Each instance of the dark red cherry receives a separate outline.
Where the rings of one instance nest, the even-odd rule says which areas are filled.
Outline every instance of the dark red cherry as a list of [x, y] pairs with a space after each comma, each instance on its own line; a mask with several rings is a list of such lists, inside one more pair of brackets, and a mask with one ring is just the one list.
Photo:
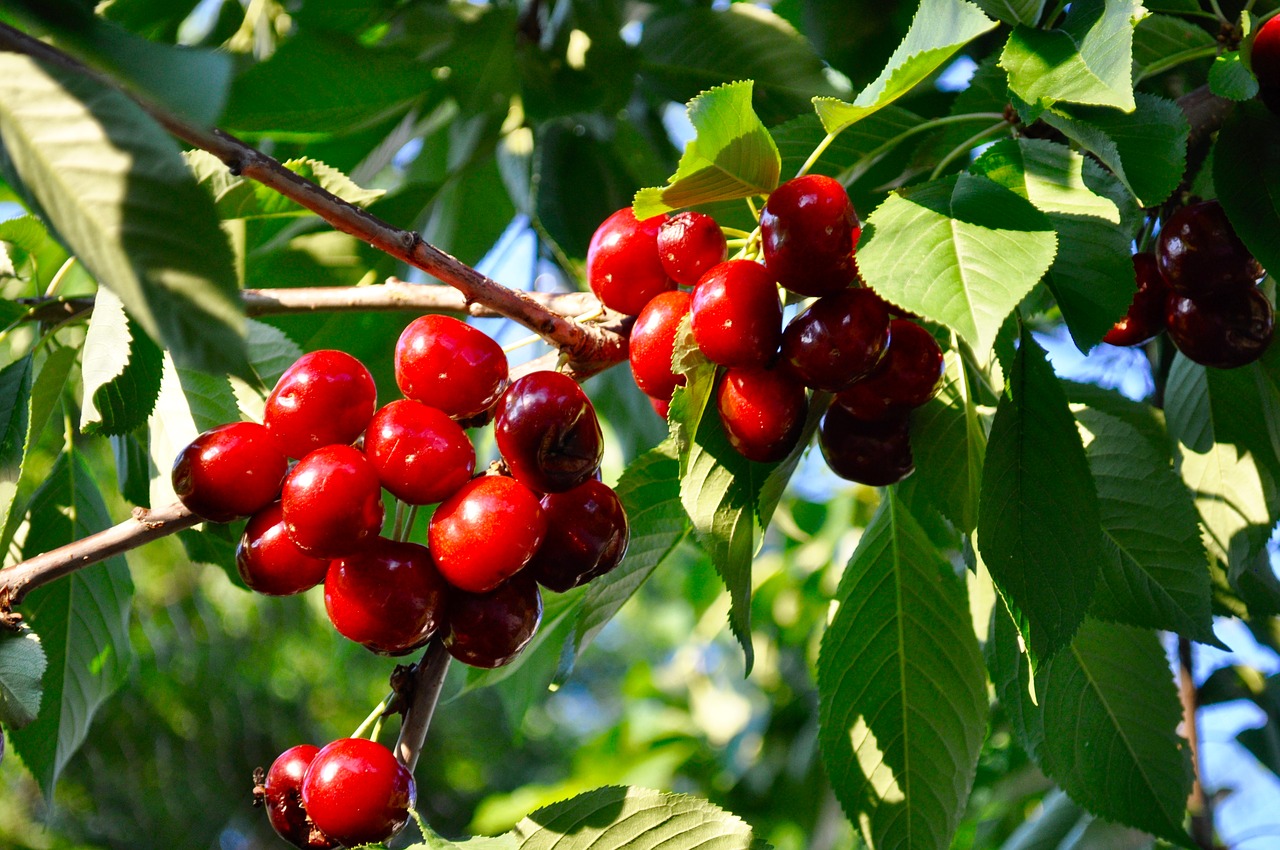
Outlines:
[[1260, 97], [1269, 108], [1280, 115], [1280, 17], [1271, 17], [1260, 27], [1254, 37], [1251, 52], [1251, 65], [1260, 87]]
[[586, 261], [587, 278], [592, 291], [609, 308], [628, 315], [637, 315], [651, 299], [662, 292], [674, 289], [676, 285], [668, 276], [659, 257], [658, 232], [667, 216], [661, 215], [638, 221], [628, 206], [612, 214], [596, 230], [589, 244]]
[[744, 458], [763, 463], [775, 462], [785, 457], [797, 445], [808, 411], [808, 402], [803, 386], [783, 369], [738, 368], [729, 368], [723, 377], [716, 391], [717, 408], [729, 442]]
[[238, 573], [248, 588], [267, 595], [283, 596], [299, 593], [317, 585], [323, 581], [329, 566], [329, 559], [312, 557], [298, 548], [288, 536], [283, 518], [281, 502], [274, 502], [254, 514], [248, 522], [237, 546], [236, 559]]
[[517, 480], [502, 476], [487, 475], [474, 479], [441, 504], [432, 516], [428, 531], [428, 543], [440, 572], [449, 583], [465, 592], [482, 593], [493, 589], [526, 565], [542, 543], [547, 531], [547, 521], [537, 496]]
[[331, 838], [346, 847], [387, 841], [403, 828], [416, 801], [416, 786], [412, 775], [385, 746], [367, 739], [346, 738], [331, 742], [319, 750], [306, 771], [301, 788], [303, 806], [315, 825]]
[[335, 350], [319, 350], [304, 355], [284, 372], [267, 399], [264, 411], [264, 423], [286, 455], [297, 459], [320, 447], [333, 444], [351, 444], [364, 430], [376, 407], [376, 388], [369, 370], [358, 360], [346, 352]]
[[666, 420], [669, 413], [670, 401], [666, 399], [662, 399], [649, 397], [649, 401], [655, 413], [661, 419]]
[[717, 364], [727, 366], [765, 366], [772, 362], [777, 352], [781, 334], [782, 311], [775, 283], [765, 267], [750, 260], [730, 260], [714, 267], [703, 277], [694, 291], [691, 307], [691, 324], [695, 342], [706, 357]]
[[693, 211], [684, 211], [662, 223], [658, 231], [657, 246], [661, 262], [667, 274], [679, 284], [692, 287], [696, 285], [704, 273], [727, 258], [727, 241], [719, 226], [711, 216]]
[[687, 292], [677, 290], [658, 295], [642, 310], [632, 327], [629, 339], [629, 356], [632, 372], [638, 387], [650, 397], [669, 400], [676, 386], [685, 385], [684, 376], [673, 372], [672, 361], [676, 335], [681, 319], [690, 312], [693, 297]]
[[417, 318], [405, 328], [398, 340], [394, 355], [395, 373], [398, 386], [406, 397], [438, 409], [455, 419], [466, 419], [482, 414], [496, 402], [508, 383], [508, 361], [499, 344], [477, 328], [452, 317], [432, 314]]
[[782, 336], [781, 354], [806, 386], [836, 393], [870, 373], [877, 365], [889, 345], [891, 336], [889, 315], [880, 299], [870, 289], [846, 289], [821, 298], [789, 322]]
[[1218, 201], [1207, 201], [1180, 208], [1165, 221], [1157, 242], [1155, 254], [1160, 273], [1171, 289], [1190, 298], [1216, 294], [1225, 290], [1252, 287], [1265, 272], [1237, 235]]
[[807, 296], [820, 296], [833, 293], [848, 286], [855, 278], [854, 250], [860, 234], [860, 223], [843, 185], [830, 177], [810, 174], [782, 183], [769, 197], [760, 215], [761, 240], [765, 264], [776, 280], [786, 289]]
[[841, 406], [833, 404], [825, 414], [819, 433], [819, 444], [824, 458], [831, 470], [844, 479], [872, 486], [885, 486], [901, 481], [915, 471], [909, 436], [909, 421], [906, 416], [892, 417], [885, 420], [870, 422], [859, 420]]
[[176, 456], [170, 478], [175, 494], [192, 513], [213, 522], [226, 522], [236, 517], [253, 514], [277, 498], [287, 469], [287, 460], [264, 426], [250, 422], [236, 422], [216, 427], [199, 435]]
[[1133, 255], [1136, 291], [1127, 312], [1103, 338], [1103, 342], [1118, 346], [1136, 346], [1151, 340], [1165, 329], [1165, 309], [1169, 288], [1159, 271], [1155, 255], [1149, 252], [1140, 252]]
[[362, 452], [350, 446], [334, 445], [315, 450], [298, 462], [285, 480], [281, 499], [283, 515], [289, 537], [301, 550], [316, 557], [329, 558], [339, 557], [357, 551], [364, 543], [378, 537], [384, 517], [380, 483], [376, 471]]
[[548, 494], [542, 497], [541, 506], [547, 518], [548, 531], [544, 541], [526, 569], [544, 587], [557, 592], [564, 592], [612, 570], [621, 560], [626, 550], [629, 538], [629, 526], [625, 510], [613, 489], [599, 481], [591, 480], [565, 493]]
[[404, 502], [417, 505], [431, 504], [442, 501], [471, 479], [475, 465], [475, 449], [463, 428], [444, 412], [412, 400], [393, 401], [375, 413], [366, 431], [363, 445], [365, 454], [376, 470], [383, 487]]
[[1260, 289], [1250, 287], [1225, 292], [1214, 298], [1191, 299], [1172, 292], [1167, 302], [1166, 317], [1169, 337], [1178, 349], [1191, 360], [1206, 366], [1225, 369], [1246, 365], [1260, 358], [1271, 342], [1274, 326], [1273, 307]]
[[325, 606], [331, 622], [339, 633], [375, 652], [387, 655], [400, 655], [424, 645], [442, 622], [449, 588], [437, 570], [431, 552], [423, 545], [379, 538], [356, 553], [331, 561], [325, 581]]
[[336, 842], [315, 827], [308, 818], [301, 801], [301, 786], [307, 769], [320, 749], [314, 745], [304, 744], [289, 748], [275, 759], [267, 773], [264, 783], [265, 797], [264, 802], [269, 822], [277, 834], [294, 846], [306, 850], [327, 850], [337, 846]]
[[602, 433], [593, 405], [576, 381], [563, 374], [551, 371], [540, 371], [524, 376], [511, 385], [497, 405], [494, 426], [497, 447], [513, 476], [524, 485], [538, 493], [565, 492], [589, 480], [599, 467], [603, 456]]
[[837, 394], [835, 402], [864, 421], [882, 420], [889, 417], [900, 417], [912, 409], [927, 403], [940, 389], [944, 368], [943, 354], [937, 342], [925, 328], [909, 320], [893, 319], [890, 326], [890, 342], [880, 366], [871, 374]]
[[531, 577], [521, 574], [486, 593], [455, 593], [451, 599], [447, 630], [443, 640], [444, 645], [454, 658], [471, 666], [483, 668], [495, 668], [510, 663], [529, 642], [536, 631], [542, 615], [542, 601], [537, 582]]

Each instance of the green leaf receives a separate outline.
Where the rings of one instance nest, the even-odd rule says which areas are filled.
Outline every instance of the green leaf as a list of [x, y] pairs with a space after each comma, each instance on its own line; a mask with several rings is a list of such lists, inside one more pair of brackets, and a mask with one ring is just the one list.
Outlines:
[[983, 176], [963, 174], [891, 195], [867, 220], [857, 250], [859, 268], [867, 284], [892, 303], [952, 328], [979, 352], [989, 351], [1003, 321], [1046, 271], [1054, 258], [1056, 241], [1049, 219], [1024, 199]]
[[302, 349], [278, 328], [256, 320], [250, 320], [246, 322], [247, 332], [247, 348], [250, 364], [262, 387], [269, 391], [273, 388], [285, 371], [304, 354]]
[[669, 211], [699, 204], [769, 194], [779, 183], [780, 159], [777, 147], [751, 106], [753, 82], [746, 81], [721, 86], [706, 92], [689, 102], [687, 112], [697, 135], [687, 144], [676, 171], [666, 187], [643, 189], [636, 195], [633, 206], [636, 217], [641, 220]]
[[1217, 51], [1217, 43], [1213, 36], [1200, 25], [1171, 15], [1161, 14], [1151, 14], [1139, 22], [1134, 32], [1133, 56], [1135, 68], [1135, 83], [1143, 78], [1154, 75], [1197, 57], [1210, 57]]
[[814, 106], [827, 132], [834, 135], [905, 94], [932, 74], [963, 46], [997, 26], [977, 6], [964, 0], [922, 0], [909, 30], [878, 77], [850, 103], [830, 98], [815, 98]]
[[123, 305], [110, 289], [98, 290], [85, 339], [82, 371], [84, 384], [84, 403], [81, 413], [80, 429], [87, 434], [121, 435], [140, 427], [150, 415], [160, 390], [162, 352], [126, 314]]
[[1005, 604], [999, 602], [992, 608], [987, 640], [984, 646], [984, 656], [995, 693], [1015, 738], [1026, 753], [1038, 761], [1044, 740], [1044, 727], [1030, 663], [1015, 616]]
[[864, 532], [836, 591], [838, 608], [824, 636], [818, 662], [821, 752], [834, 792], [851, 819], [861, 824], [864, 838], [873, 847], [948, 848], [969, 795], [986, 726], [988, 700], [980, 652], [971, 625], [964, 583], [933, 547], [891, 487], [877, 513]]
[[1275, 274], [1280, 272], [1280, 241], [1275, 237], [1280, 231], [1280, 119], [1262, 104], [1256, 102], [1237, 105], [1219, 133], [1214, 159], [1213, 174], [1219, 200], [1238, 235], [1263, 266]]
[[28, 427], [34, 366], [32, 357], [27, 355], [0, 369], [0, 530], [6, 526], [14, 503], [29, 440]]
[[[305, 216], [314, 214], [300, 205], [258, 182], [232, 175], [223, 162], [207, 152], [196, 150], [183, 153], [198, 182], [213, 195], [218, 215], [223, 219], [249, 219]], [[354, 205], [364, 207], [385, 195], [385, 190], [371, 190], [361, 188], [342, 172], [314, 159], [289, 159], [283, 163], [284, 167]]]
[[949, 350], [945, 355], [945, 369], [942, 387], [938, 396], [912, 413], [911, 434], [916, 474], [924, 485], [930, 502], [962, 531], [968, 533], [976, 527], [983, 464], [987, 441], [986, 433], [978, 414], [959, 354]]
[[162, 341], [180, 363], [213, 371], [245, 371], [243, 319], [231, 250], [207, 196], [196, 186], [173, 140], [132, 101], [91, 78], [45, 67], [24, 56], [0, 53], [0, 134], [16, 169], [67, 244], [100, 282], [113, 290], [151, 338]]
[[1029, 26], [1036, 25], [1044, 11], [1045, 0], [974, 0], [974, 3], [990, 16], [1008, 24], [1025, 24]]
[[13, 245], [30, 254], [36, 254], [43, 249], [49, 238], [49, 234], [43, 223], [36, 217], [30, 214], [0, 222], [0, 241]]
[[1239, 51], [1234, 51], [1216, 57], [1210, 68], [1208, 79], [1212, 94], [1235, 101], [1247, 101], [1257, 96], [1259, 89], [1258, 81], [1246, 66]]
[[1001, 594], [1024, 614], [1023, 636], [1037, 665], [1066, 646], [1084, 618], [1096, 583], [1103, 550], [1098, 498], [1081, 441], [1064, 392], [1045, 355], [1028, 330], [1023, 328], [1016, 358], [991, 429], [983, 474], [978, 523], [978, 548]]
[[1049, 106], [1059, 101], [1113, 107], [1129, 113], [1135, 109], [1132, 74], [1133, 28], [1146, 13], [1140, 0], [1085, 0], [1072, 3], [1060, 28], [1042, 30], [1027, 26], [1016, 26], [1005, 47], [999, 64], [1008, 72], [1010, 90], [1029, 105]]
[[42, 695], [41, 681], [48, 662], [38, 636], [27, 629], [20, 633], [6, 629], [0, 632], [0, 722], [11, 730], [20, 728], [32, 722], [38, 714]]

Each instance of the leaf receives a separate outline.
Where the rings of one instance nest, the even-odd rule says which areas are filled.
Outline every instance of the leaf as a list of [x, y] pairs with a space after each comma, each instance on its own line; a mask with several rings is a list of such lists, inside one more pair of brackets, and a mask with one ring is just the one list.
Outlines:
[[28, 355], [0, 368], [0, 530], [6, 526], [16, 497], [29, 439], [28, 434], [29, 412], [34, 367], [32, 357]]
[[137, 323], [172, 352], [179, 363], [216, 372], [245, 370], [243, 319], [231, 249], [206, 195], [195, 184], [171, 138], [131, 100], [91, 78], [42, 66], [22, 54], [0, 53], [0, 135], [16, 169], [66, 243], [100, 283], [114, 290]]
[[30, 254], [38, 253], [43, 249], [49, 238], [48, 232], [42, 222], [34, 216], [28, 214], [0, 222], [0, 241], [13, 245]]
[[687, 112], [697, 135], [687, 144], [676, 171], [666, 187], [643, 189], [637, 193], [633, 206], [636, 217], [641, 220], [669, 211], [699, 204], [769, 194], [779, 183], [780, 159], [777, 147], [751, 106], [753, 82], [745, 81], [711, 89], [689, 102]]
[[[183, 153], [188, 165], [197, 179], [213, 196], [219, 217], [223, 220], [313, 216], [311, 211], [258, 182], [232, 175], [223, 162], [205, 151], [196, 150]], [[317, 160], [302, 158], [283, 162], [284, 167], [355, 206], [364, 207], [385, 195], [385, 190], [363, 189], [339, 170]]]
[[1247, 101], [1257, 96], [1259, 89], [1258, 81], [1247, 67], [1238, 51], [1234, 51], [1215, 57], [1209, 71], [1208, 78], [1210, 89], [1214, 95], [1236, 101]]
[[247, 348], [250, 365], [261, 384], [268, 391], [272, 389], [286, 370], [303, 355], [302, 349], [278, 328], [256, 320], [248, 320], [246, 324], [247, 332]]
[[1237, 105], [1219, 133], [1214, 158], [1213, 175], [1219, 201], [1240, 238], [1264, 267], [1276, 272], [1280, 270], [1280, 241], [1275, 238], [1280, 229], [1280, 119], [1262, 104], [1256, 102]]
[[1000, 65], [1008, 72], [1010, 90], [1028, 104], [1048, 106], [1059, 101], [1113, 107], [1130, 113], [1135, 109], [1132, 73], [1133, 27], [1147, 13], [1139, 0], [1085, 0], [1072, 3], [1061, 26], [1048, 31], [1020, 25], [1013, 30], [1001, 56]]
[[103, 288], [97, 292], [85, 339], [83, 361], [84, 403], [81, 413], [80, 429], [87, 434], [122, 435], [143, 425], [153, 409], [160, 390], [162, 352], [128, 316], [119, 298], [110, 290]]
[[11, 730], [25, 726], [34, 720], [39, 712], [42, 694], [41, 682], [48, 663], [38, 635], [26, 629], [22, 633], [6, 630], [0, 631], [0, 722]]
[[943, 385], [937, 397], [912, 413], [911, 425], [912, 448], [917, 475], [925, 487], [930, 502], [963, 532], [971, 532], [976, 526], [983, 464], [987, 440], [958, 353], [949, 350], [945, 355]]
[[1036, 25], [1044, 11], [1045, 0], [974, 0], [975, 4], [990, 16], [1009, 24], [1025, 24], [1029, 26]]
[[1049, 219], [1024, 199], [983, 176], [964, 174], [893, 194], [867, 219], [857, 251], [859, 269], [867, 284], [892, 303], [952, 328], [979, 352], [989, 351], [1004, 319], [1047, 270], [1054, 256], [1056, 241]]
[[988, 700], [980, 653], [970, 622], [964, 584], [931, 544], [890, 487], [878, 512], [866, 528], [836, 591], [838, 608], [824, 636], [818, 661], [821, 753], [834, 790], [850, 819], [861, 824], [864, 838], [873, 847], [948, 848], [968, 799], [986, 726]]
[[[1135, 83], [1143, 78], [1154, 75], [1196, 57], [1212, 56], [1217, 48], [1217, 42], [1211, 34], [1198, 24], [1168, 14], [1151, 14], [1140, 21], [1134, 31], [1133, 57], [1135, 68]], [[1147, 8], [1153, 8], [1148, 1]]]
[[978, 520], [978, 547], [1002, 596], [1023, 613], [1026, 622], [1020, 625], [1033, 662], [1037, 665], [1066, 646], [1084, 618], [1096, 583], [1103, 550], [1098, 498], [1075, 422], [1068, 408], [1066, 396], [1044, 353], [1025, 327], [1004, 395], [1000, 400], [988, 441]]
[[928, 77], [964, 45], [998, 25], [986, 17], [978, 7], [966, 0], [922, 0], [909, 30], [878, 77], [858, 94], [852, 103], [830, 98], [814, 98], [814, 107], [828, 133], [834, 135], [905, 94]]

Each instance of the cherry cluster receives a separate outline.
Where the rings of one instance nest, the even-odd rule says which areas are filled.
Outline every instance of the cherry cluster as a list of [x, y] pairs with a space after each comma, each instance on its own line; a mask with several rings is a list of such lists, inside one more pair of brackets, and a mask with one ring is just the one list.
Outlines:
[[1145, 343], [1166, 329], [1173, 344], [1192, 361], [1215, 368], [1234, 368], [1252, 363], [1264, 354], [1273, 337], [1274, 321], [1272, 305], [1257, 284], [1267, 274], [1238, 237], [1217, 200], [1191, 204], [1175, 211], [1163, 224], [1153, 252], [1139, 252], [1133, 256], [1137, 292], [1126, 314], [1103, 338], [1112, 345], [1129, 346]]
[[[914, 471], [908, 433], [909, 411], [931, 399], [941, 382], [943, 352], [926, 329], [908, 319], [890, 316], [897, 310], [858, 282], [854, 248], [862, 228], [844, 187], [833, 178], [807, 174], [781, 184], [768, 198], [741, 255], [729, 260], [725, 233], [709, 215], [692, 211], [637, 220], [629, 207], [604, 220], [591, 239], [586, 270], [591, 288], [607, 307], [637, 317], [630, 333], [630, 364], [637, 384], [664, 418], [673, 392], [686, 381], [672, 364], [679, 326], [688, 315], [694, 344], [707, 359], [722, 368], [715, 391], [715, 404], [729, 442], [742, 456], [757, 462], [776, 462], [790, 453], [801, 439], [810, 404], [809, 390], [836, 394], [819, 431], [820, 448], [834, 472], [847, 479], [877, 486], [897, 482]], [[783, 301], [787, 293], [813, 301], [783, 328]]]

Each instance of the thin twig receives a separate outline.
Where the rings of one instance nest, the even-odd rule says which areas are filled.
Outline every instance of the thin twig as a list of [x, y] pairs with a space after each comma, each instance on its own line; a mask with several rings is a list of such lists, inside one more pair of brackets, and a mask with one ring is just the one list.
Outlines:
[[433, 638], [414, 671], [411, 702], [403, 721], [395, 747], [396, 756], [412, 773], [419, 758], [432, 717], [442, 689], [451, 659], [450, 655], [439, 638]]
[[1191, 836], [1196, 845], [1205, 850], [1215, 850], [1214, 824], [1211, 800], [1201, 782], [1197, 712], [1199, 705], [1199, 695], [1193, 673], [1192, 643], [1189, 639], [1179, 636], [1178, 641], [1179, 669], [1179, 693], [1182, 706], [1184, 732], [1189, 745], [1193, 771], [1193, 785], [1188, 801], [1188, 807], [1191, 817]]

